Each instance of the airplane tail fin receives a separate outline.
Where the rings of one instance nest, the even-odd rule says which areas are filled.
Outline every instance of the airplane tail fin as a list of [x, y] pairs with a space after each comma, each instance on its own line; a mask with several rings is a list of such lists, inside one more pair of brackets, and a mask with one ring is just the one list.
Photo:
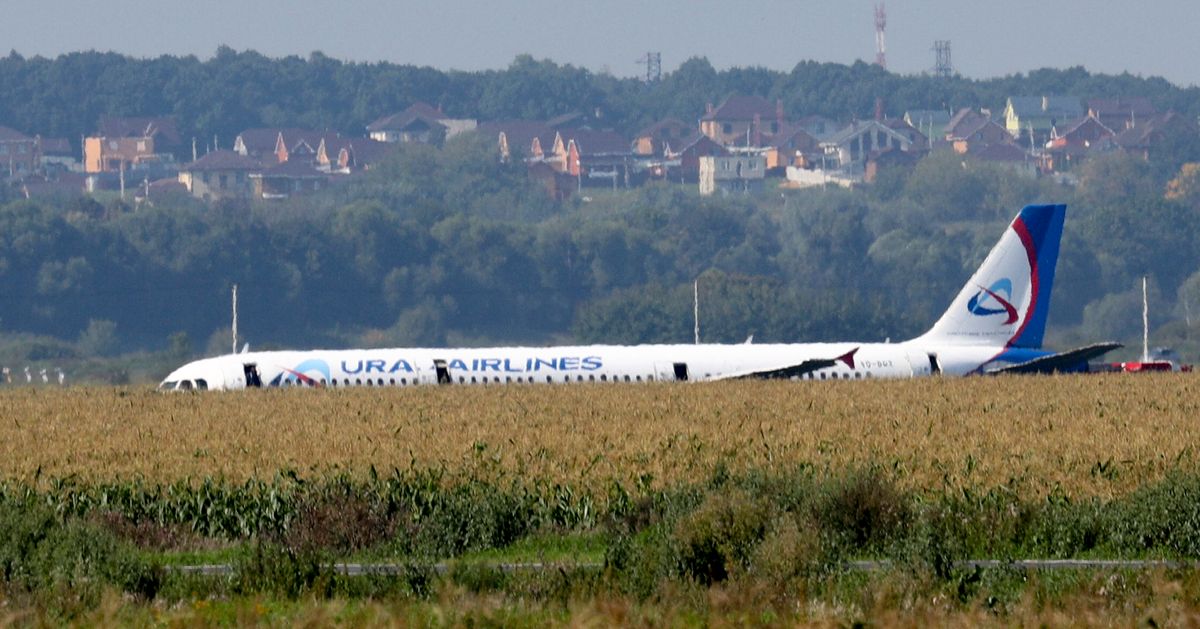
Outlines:
[[1041, 346], [1045, 329], [1066, 205], [1029, 205], [1020, 211], [978, 269], [934, 326], [920, 338], [924, 341], [949, 344], [992, 345], [999, 347], [1037, 348]]

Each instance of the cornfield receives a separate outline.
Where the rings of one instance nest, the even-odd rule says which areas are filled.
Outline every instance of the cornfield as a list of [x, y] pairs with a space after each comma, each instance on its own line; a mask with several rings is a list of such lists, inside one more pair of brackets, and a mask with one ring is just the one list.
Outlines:
[[690, 384], [322, 389], [255, 390], [231, 393], [162, 394], [144, 389], [73, 388], [58, 390], [27, 388], [0, 391], [0, 478], [35, 485], [70, 477], [86, 482], [133, 480], [166, 484], [218, 477], [229, 483], [269, 479], [286, 469], [304, 478], [334, 473], [366, 476], [372, 470], [437, 469], [450, 477], [534, 479], [601, 494], [615, 482], [627, 487], [658, 487], [703, 480], [721, 465], [732, 472], [812, 467], [817, 473], [871, 465], [889, 470], [904, 488], [934, 490], [1006, 486], [1030, 498], [1048, 495], [1115, 497], [1177, 470], [1194, 471], [1200, 437], [1200, 379], [1181, 373], [1143, 376], [1076, 376], [943, 379], [891, 382], [745, 382]]

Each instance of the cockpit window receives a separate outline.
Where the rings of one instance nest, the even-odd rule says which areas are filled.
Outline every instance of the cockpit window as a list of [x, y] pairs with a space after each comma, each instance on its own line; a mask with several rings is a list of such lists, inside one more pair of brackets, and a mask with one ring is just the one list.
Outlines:
[[191, 380], [181, 380], [179, 388], [182, 390], [191, 390], [193, 387]]
[[195, 381], [196, 388], [199, 390], [207, 390], [208, 388], [207, 381], [204, 379], [197, 378]]
[[169, 390], [175, 390], [177, 383], [176, 381], [165, 381], [160, 384], [159, 389], [164, 391]]

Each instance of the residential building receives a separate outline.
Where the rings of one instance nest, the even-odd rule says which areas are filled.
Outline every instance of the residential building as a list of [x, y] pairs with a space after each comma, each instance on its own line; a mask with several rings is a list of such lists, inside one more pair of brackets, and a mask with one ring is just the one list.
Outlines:
[[28, 136], [8, 127], [0, 126], [0, 174], [0, 178], [7, 177], [12, 178], [21, 177], [36, 172], [40, 166], [39, 146], [36, 138]]
[[478, 128], [479, 132], [496, 138], [498, 151], [501, 159], [506, 162], [514, 157], [525, 160], [542, 160], [553, 147], [556, 131], [544, 122], [519, 120], [481, 122]]
[[822, 153], [819, 140], [804, 128], [794, 125], [784, 125], [779, 132], [773, 135], [765, 142], [767, 165], [768, 171], [779, 171], [789, 166], [794, 166], [804, 168], [810, 167], [814, 162], [819, 164]]
[[761, 146], [762, 138], [779, 132], [785, 124], [782, 100], [773, 105], [765, 99], [757, 96], [734, 95], [729, 97], [717, 108], [709, 104], [705, 114], [701, 119], [701, 132], [715, 141], [725, 146]]
[[904, 113], [903, 120], [918, 130], [927, 138], [945, 138], [945, 130], [951, 119], [950, 112], [942, 110], [911, 110]]
[[570, 129], [557, 132], [551, 154], [544, 161], [559, 171], [575, 177], [581, 187], [590, 183], [610, 183], [612, 187], [629, 185], [633, 162], [633, 154], [630, 142], [622, 136], [612, 131], [598, 131], [587, 129]]
[[358, 171], [368, 170], [381, 160], [396, 151], [397, 144], [382, 142], [368, 138], [323, 138], [318, 148], [315, 163], [317, 169], [323, 172], [346, 174]]
[[291, 197], [321, 191], [327, 184], [328, 174], [318, 170], [310, 163], [303, 161], [288, 161], [267, 167], [259, 171], [248, 172], [247, 176], [251, 183], [253, 197], [257, 199], [272, 200], [286, 199]]
[[60, 172], [71, 171], [82, 171], [79, 158], [79, 153], [75, 151], [66, 138], [38, 138], [39, 150], [42, 168], [47, 171], [56, 171]]
[[172, 117], [124, 117], [102, 116], [96, 135], [84, 138], [84, 168], [87, 173], [111, 172], [134, 169], [141, 165], [152, 163], [174, 162], [176, 152], [182, 148], [182, 142]]
[[378, 119], [367, 126], [370, 138], [382, 142], [416, 142], [429, 143], [451, 138], [461, 133], [475, 129], [478, 123], [473, 119], [453, 119], [443, 113], [440, 109], [418, 101], [402, 111]]
[[213, 201], [231, 198], [249, 198], [254, 192], [250, 174], [263, 172], [263, 167], [260, 161], [240, 154], [231, 150], [218, 150], [207, 154], [195, 161], [180, 167], [178, 179], [193, 197]]
[[293, 128], [251, 128], [243, 131], [235, 138], [233, 150], [241, 155], [259, 160], [265, 165], [283, 163], [295, 158], [301, 158], [305, 161], [314, 162], [317, 158], [318, 148], [323, 141], [339, 139], [340, 135], [335, 132]]
[[700, 161], [702, 157], [721, 156], [729, 155], [727, 149], [707, 136], [698, 132], [694, 132], [688, 137], [671, 141], [664, 147], [664, 157], [666, 161], [664, 166], [663, 177], [672, 181], [678, 181], [682, 183], [698, 183], [700, 175]]
[[692, 126], [673, 118], [665, 118], [639, 131], [633, 140], [633, 154], [640, 156], [663, 156], [666, 145], [674, 141], [676, 143], [695, 134], [695, 130]]
[[1097, 119], [1102, 124], [1115, 132], [1119, 132], [1130, 126], [1135, 125], [1139, 119], [1146, 120], [1158, 115], [1158, 111], [1148, 98], [1142, 97], [1123, 97], [1112, 99], [1099, 98], [1087, 100], [1087, 109], [1088, 115]]
[[1195, 139], [1200, 133], [1200, 129], [1192, 118], [1172, 111], [1136, 121], [1133, 125], [1116, 134], [1112, 141], [1117, 146], [1128, 153], [1149, 160], [1153, 149], [1169, 139], [1184, 137]]
[[1023, 144], [1031, 146], [1042, 146], [1050, 139], [1051, 133], [1055, 127], [1081, 118], [1085, 112], [1079, 98], [1068, 96], [1035, 96], [1031, 97], [1011, 97], [1007, 99], [1004, 113], [1005, 127], [1009, 134]]
[[1097, 152], [1106, 152], [1112, 148], [1110, 141], [1116, 134], [1095, 117], [1088, 115], [1064, 128], [1061, 132], [1056, 130], [1045, 147], [1047, 158], [1046, 168], [1051, 171], [1062, 172], [1070, 171], [1075, 166]]
[[912, 143], [908, 136], [894, 130], [877, 120], [854, 122], [821, 142], [822, 154], [822, 169], [837, 168], [854, 171], [862, 168], [871, 154], [895, 148], [905, 151], [910, 150]]
[[1015, 141], [1004, 127], [994, 120], [986, 116], [972, 113], [956, 120], [953, 125], [947, 127], [945, 139], [950, 142], [955, 152], [962, 154], [988, 146], [999, 144], [1008, 144]]
[[764, 185], [766, 166], [765, 155], [753, 153], [742, 153], [740, 154], [705, 156], [699, 158], [699, 192], [703, 195], [711, 195], [718, 192], [725, 194], [736, 192], [748, 192], [761, 190]]

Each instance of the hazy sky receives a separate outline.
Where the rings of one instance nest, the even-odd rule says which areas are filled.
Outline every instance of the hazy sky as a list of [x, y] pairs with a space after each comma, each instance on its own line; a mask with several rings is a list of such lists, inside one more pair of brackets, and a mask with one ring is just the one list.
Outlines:
[[[520, 2], [448, 0], [414, 2], [375, 0], [0, 0], [0, 49], [13, 49], [26, 56], [94, 49], [144, 56], [193, 54], [206, 59], [222, 44], [275, 56], [321, 51], [338, 59], [408, 63], [451, 69], [503, 68], [521, 52], [626, 77], [643, 73], [636, 60], [651, 50], [662, 52], [663, 71], [671, 71], [690, 56], [704, 55], [718, 68], [753, 65], [788, 71], [800, 60], [849, 62], [875, 59], [872, 0], [756, 0], [752, 2], [701, 0], [525, 0]], [[951, 40], [954, 68], [967, 77], [984, 78], [1045, 67], [1086, 66], [1090, 71], [1162, 76], [1179, 85], [1200, 85], [1200, 2], [1189, 0], [1104, 2], [1077, 0], [1012, 0], [981, 2], [966, 0], [888, 0], [887, 49], [890, 70], [914, 74], [933, 67], [932, 43], [938, 39]]]

